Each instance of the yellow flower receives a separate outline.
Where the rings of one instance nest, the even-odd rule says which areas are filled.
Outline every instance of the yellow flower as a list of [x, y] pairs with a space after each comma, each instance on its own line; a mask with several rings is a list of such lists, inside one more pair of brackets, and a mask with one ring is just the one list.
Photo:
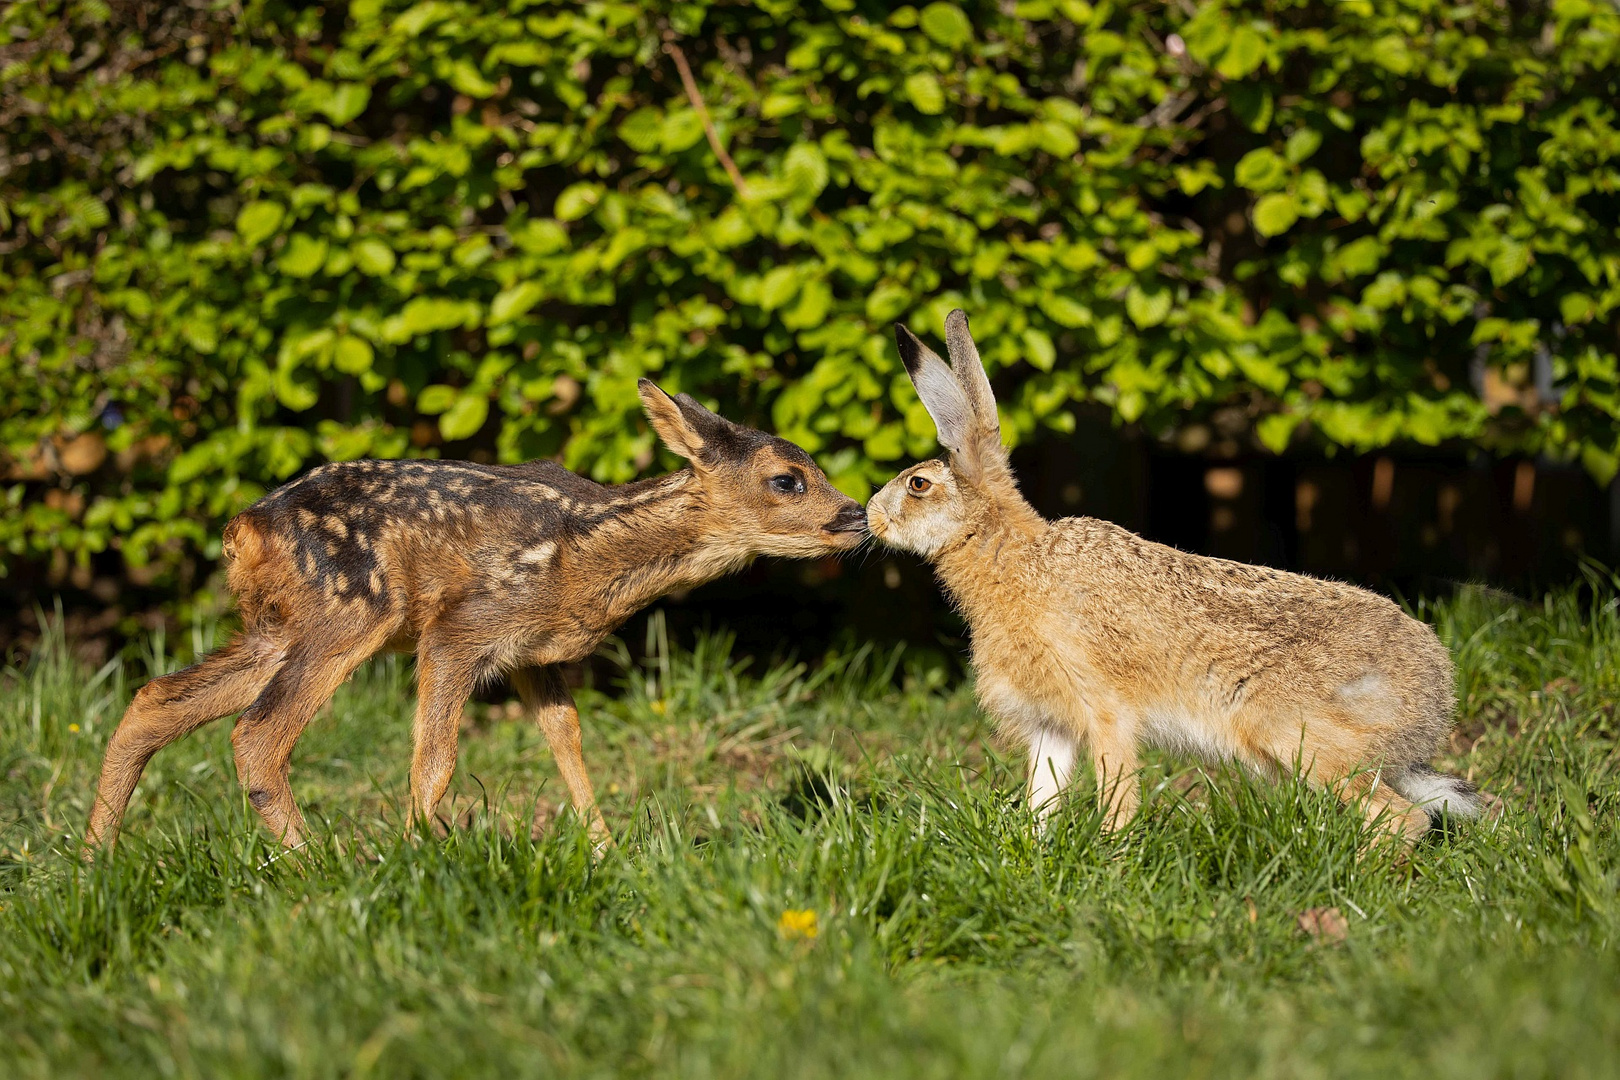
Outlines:
[[816, 938], [818, 933], [818, 922], [817, 913], [813, 910], [790, 910], [783, 911], [778, 921], [777, 928], [784, 938], [791, 940], [803, 939], [812, 940]]
[[80, 730], [80, 725], [72, 722], [69, 726], [69, 731], [72, 733], [78, 733]]
[[650, 708], [656, 715], [663, 716], [667, 710], [667, 703], [661, 699], [650, 702]]

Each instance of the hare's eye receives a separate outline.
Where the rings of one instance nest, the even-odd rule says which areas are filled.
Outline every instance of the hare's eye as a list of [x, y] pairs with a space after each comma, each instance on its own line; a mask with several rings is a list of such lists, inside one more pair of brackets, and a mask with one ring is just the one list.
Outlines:
[[932, 486], [932, 482], [919, 475], [909, 478], [907, 486], [911, 493], [920, 495], [928, 491]]

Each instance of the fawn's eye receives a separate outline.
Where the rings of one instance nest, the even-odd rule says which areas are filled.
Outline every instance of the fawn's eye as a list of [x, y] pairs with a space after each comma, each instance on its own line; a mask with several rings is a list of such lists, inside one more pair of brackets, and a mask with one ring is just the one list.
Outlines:
[[771, 478], [768, 485], [776, 492], [780, 494], [802, 494], [805, 489], [803, 479], [792, 474], [784, 473]]
[[914, 494], [920, 495], [926, 492], [933, 486], [931, 481], [919, 475], [915, 475], [909, 478], [907, 485], [910, 492]]

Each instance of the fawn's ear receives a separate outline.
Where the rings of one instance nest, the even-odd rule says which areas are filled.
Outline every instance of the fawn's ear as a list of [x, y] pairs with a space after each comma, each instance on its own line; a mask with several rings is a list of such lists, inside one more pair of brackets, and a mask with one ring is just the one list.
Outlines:
[[973, 440], [974, 418], [972, 405], [963, 386], [943, 360], [923, 343], [904, 325], [896, 324], [895, 335], [901, 358], [923, 404], [935, 422], [939, 444], [952, 452], [953, 458], [970, 448]]
[[705, 408], [687, 394], [668, 395], [651, 380], [643, 378], [638, 381], [638, 393], [651, 426], [670, 450], [693, 464], [708, 464], [723, 453], [734, 425]]
[[959, 308], [948, 313], [945, 322], [946, 343], [952, 371], [963, 389], [972, 411], [977, 428], [975, 435], [983, 443], [1000, 446], [999, 420], [994, 395], [976, 345], [971, 336], [966, 313]]

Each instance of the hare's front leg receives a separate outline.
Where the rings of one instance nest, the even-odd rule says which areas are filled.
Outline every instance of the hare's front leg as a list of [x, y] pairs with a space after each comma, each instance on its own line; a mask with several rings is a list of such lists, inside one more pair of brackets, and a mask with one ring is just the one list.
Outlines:
[[1047, 727], [1040, 727], [1030, 742], [1028, 789], [1029, 806], [1036, 818], [1038, 831], [1044, 830], [1047, 819], [1056, 806], [1058, 798], [1068, 787], [1076, 761], [1078, 745], [1074, 737]]
[[1090, 743], [1099, 799], [1105, 808], [1104, 831], [1112, 831], [1126, 825], [1134, 818], [1140, 803], [1137, 772], [1139, 767], [1135, 732], [1114, 717], [1098, 717], [1093, 721]]

